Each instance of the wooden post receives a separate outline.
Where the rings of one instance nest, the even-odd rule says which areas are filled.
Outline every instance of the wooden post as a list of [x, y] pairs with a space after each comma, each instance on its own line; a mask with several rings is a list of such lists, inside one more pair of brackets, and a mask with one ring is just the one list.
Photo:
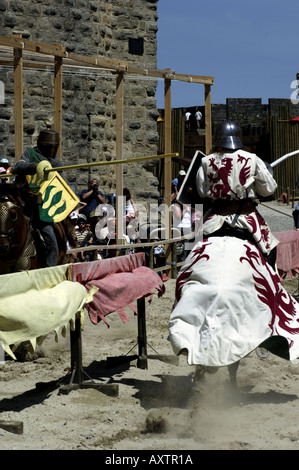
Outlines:
[[211, 106], [211, 91], [210, 93], [211, 86], [209, 85], [205, 85], [205, 151], [206, 155], [210, 154], [212, 149], [212, 125]]
[[[15, 48], [14, 51], [14, 111], [15, 133], [15, 161], [17, 162], [20, 158], [23, 153], [23, 66], [22, 49]], [[16, 38], [22, 38], [22, 35], [16, 34], [13, 36]]]
[[172, 272], [172, 277], [174, 280], [177, 276], [177, 245], [176, 243], [172, 243], [171, 245], [172, 259], [172, 267], [171, 274]]
[[81, 321], [80, 317], [75, 319], [75, 329], [70, 331], [71, 351], [71, 369], [73, 376], [73, 384], [82, 384], [83, 380], [82, 361], [82, 342], [81, 325]]
[[[171, 143], [172, 139], [171, 134], [171, 79], [166, 78], [164, 82], [165, 115], [164, 117], [165, 133], [165, 153], [171, 153]], [[164, 177], [165, 197], [165, 201], [166, 207], [170, 208], [171, 204], [171, 191], [172, 171], [171, 173], [172, 162], [171, 158], [167, 158], [169, 159], [164, 159]], [[171, 238], [171, 212], [169, 209], [168, 214], [168, 218], [165, 219], [165, 238], [167, 239]], [[170, 244], [166, 248], [166, 263], [171, 265], [172, 256]]]
[[151, 269], [155, 268], [154, 267], [154, 256], [153, 254], [154, 248], [155, 247], [151, 246], [149, 248], [149, 256], [148, 267]]
[[[165, 79], [164, 84], [165, 113], [164, 120], [164, 124], [165, 140], [164, 145], [165, 149], [165, 153], [171, 153], [171, 79]], [[168, 159], [164, 158], [164, 171], [165, 203], [169, 208], [171, 204], [171, 185], [172, 177], [171, 170], [172, 162], [170, 158]], [[166, 233], [166, 238], [169, 238], [170, 232]]]
[[138, 315], [138, 357], [137, 366], [142, 369], [147, 369], [148, 365], [147, 356], [147, 337], [146, 333], [145, 302], [145, 298], [144, 297], [137, 299]]
[[[123, 160], [123, 112], [124, 90], [124, 72], [118, 72], [116, 82], [116, 160]], [[123, 226], [124, 220], [123, 216], [124, 212], [123, 207], [123, 165], [121, 164], [116, 166], [116, 218], [117, 222], [116, 233], [116, 244], [124, 244], [123, 235]]]
[[63, 61], [62, 57], [56, 56], [54, 58], [54, 126], [55, 130], [59, 133], [59, 147], [57, 153], [58, 156], [61, 157], [61, 151], [62, 129], [62, 75], [63, 77], [62, 70], [62, 65]]

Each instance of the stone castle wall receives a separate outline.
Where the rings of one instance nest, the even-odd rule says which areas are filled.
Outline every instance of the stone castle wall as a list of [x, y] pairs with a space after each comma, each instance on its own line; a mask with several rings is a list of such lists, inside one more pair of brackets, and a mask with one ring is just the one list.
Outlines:
[[[11, 37], [14, 32], [22, 33], [23, 37], [31, 41], [53, 44], [62, 44], [70, 52], [77, 54], [124, 60], [139, 68], [155, 69], [157, 65], [157, 0], [93, 0], [88, 2], [81, 0], [49, 0], [46, 5], [40, 0], [0, 0], [0, 34]], [[65, 165], [98, 161], [110, 161], [115, 159], [115, 99], [116, 81], [115, 74], [106, 71], [96, 72], [88, 72], [83, 67], [75, 71], [66, 70], [63, 75], [62, 158]], [[155, 94], [157, 82], [145, 77], [125, 75], [124, 130], [123, 157], [127, 158], [143, 156], [156, 155], [158, 138], [156, 122], [158, 116], [156, 106]], [[39, 130], [45, 127], [45, 121], [53, 118], [53, 72], [49, 71], [24, 69], [23, 77], [24, 85], [24, 147], [35, 145]], [[13, 69], [0, 66], [0, 77], [5, 87], [5, 103], [0, 105], [0, 154], [14, 161]], [[145, 200], [157, 197], [157, 179], [152, 175], [153, 161], [142, 164], [132, 164], [124, 166], [124, 185], [130, 188], [135, 198]], [[100, 184], [105, 193], [115, 192], [115, 167], [110, 165], [88, 170], [72, 170], [67, 173], [67, 180], [76, 182], [79, 190], [87, 185], [89, 177], [96, 176], [100, 179]]]

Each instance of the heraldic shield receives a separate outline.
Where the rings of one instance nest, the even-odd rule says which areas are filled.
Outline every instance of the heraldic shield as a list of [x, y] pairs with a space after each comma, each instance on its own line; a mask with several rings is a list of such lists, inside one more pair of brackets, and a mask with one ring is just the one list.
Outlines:
[[45, 222], [59, 223], [63, 220], [73, 211], [80, 201], [60, 175], [55, 171], [53, 176], [47, 180], [41, 183], [38, 194], [39, 214], [40, 219]]

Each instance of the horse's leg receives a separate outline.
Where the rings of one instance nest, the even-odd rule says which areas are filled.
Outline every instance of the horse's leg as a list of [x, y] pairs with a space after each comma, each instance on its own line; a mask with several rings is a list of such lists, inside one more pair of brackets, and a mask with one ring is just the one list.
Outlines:
[[194, 383], [202, 382], [203, 381], [206, 370], [206, 367], [202, 365], [197, 365], [195, 368], [194, 378], [193, 379]]
[[62, 221], [54, 224], [54, 229], [58, 245], [58, 254], [57, 265], [61, 265], [73, 261], [67, 258], [67, 242], [69, 242], [70, 246], [73, 248], [77, 247], [75, 236], [75, 232], [74, 228], [69, 219], [66, 219]]
[[236, 378], [238, 366], [239, 366], [239, 361], [236, 362], [228, 366], [228, 368], [230, 379], [231, 386], [235, 389], [237, 388], [237, 378]]

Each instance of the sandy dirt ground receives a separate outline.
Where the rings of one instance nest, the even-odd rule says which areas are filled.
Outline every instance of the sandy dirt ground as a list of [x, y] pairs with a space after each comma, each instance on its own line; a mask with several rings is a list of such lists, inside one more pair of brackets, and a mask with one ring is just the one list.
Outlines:
[[[60, 337], [57, 344], [51, 334], [39, 349], [37, 358], [26, 362], [5, 361], [0, 367], [1, 390], [0, 405], [1, 412], [0, 419], [10, 422], [19, 421], [23, 422], [23, 434], [17, 434], [0, 428], [0, 450], [119, 450], [179, 451], [188, 450], [294, 450], [299, 448], [299, 367], [270, 354], [266, 359], [259, 358], [255, 351], [241, 361], [238, 373], [238, 390], [232, 393], [227, 368], [222, 368], [213, 374], [205, 374], [203, 381], [195, 386], [193, 380], [194, 368], [187, 365], [184, 357], [175, 358], [168, 340], [168, 319], [173, 304], [175, 280], [166, 281], [166, 293], [161, 299], [155, 294], [151, 303], [146, 302], [148, 356], [148, 369], [139, 369], [135, 360], [109, 369], [109, 357], [137, 354], [137, 320], [132, 311], [128, 308], [129, 323], [123, 324], [116, 312], [108, 316], [109, 328], [103, 323], [94, 326], [86, 315], [83, 337], [83, 367], [86, 380], [93, 379], [95, 383], [113, 384], [118, 386], [118, 396], [110, 396], [94, 388], [76, 390], [64, 395], [57, 384], [58, 379], [63, 383], [69, 380], [70, 358], [70, 346], [69, 337]], [[286, 282], [287, 289], [292, 293], [297, 293], [298, 280]], [[41, 382], [47, 385], [41, 389], [35, 385]], [[164, 354], [169, 362], [161, 361]]]

